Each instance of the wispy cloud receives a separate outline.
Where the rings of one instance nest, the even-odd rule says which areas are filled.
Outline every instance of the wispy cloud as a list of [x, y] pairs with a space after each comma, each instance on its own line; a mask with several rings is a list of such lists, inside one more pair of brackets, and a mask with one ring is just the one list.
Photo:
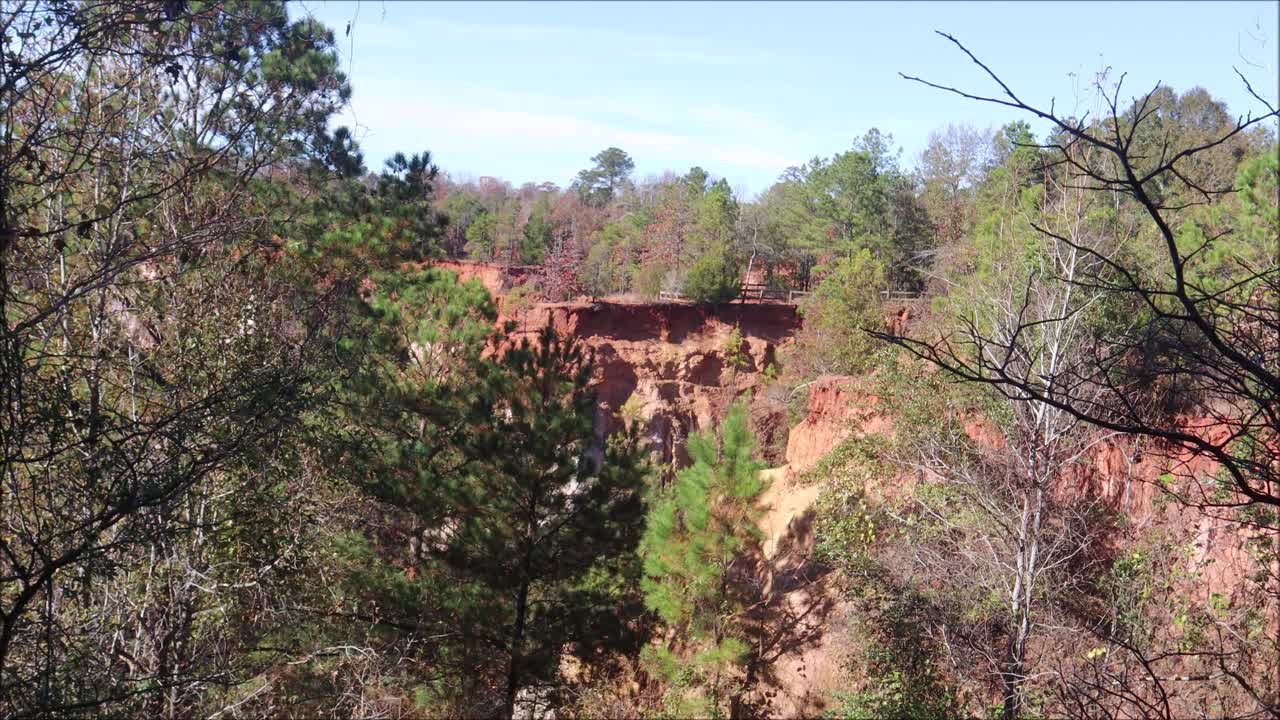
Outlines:
[[[737, 66], [771, 61], [772, 54], [761, 52], [742, 53], [734, 52], [720, 52], [709, 50], [685, 47], [633, 47], [622, 50], [620, 54], [634, 59], [718, 66]], [[667, 43], [685, 42], [668, 36], [663, 39]]]
[[477, 141], [501, 147], [509, 146], [515, 150], [533, 148], [543, 152], [559, 149], [578, 155], [586, 148], [595, 149], [612, 145], [623, 147], [633, 154], [661, 158], [684, 157], [698, 158], [711, 167], [729, 166], [779, 172], [795, 159], [742, 138], [741, 128], [721, 128], [720, 139], [690, 133], [638, 130], [623, 124], [587, 118], [573, 112], [546, 112], [497, 108], [444, 101], [407, 101], [397, 98], [371, 98], [360, 105], [360, 114], [380, 118], [374, 133], [396, 137], [411, 134], [423, 137], [444, 137]]
[[[390, 152], [430, 147], [447, 169], [513, 175], [512, 180], [553, 179], [570, 175], [601, 147], [622, 146], [636, 158], [641, 173], [683, 170], [694, 163], [735, 180], [760, 185], [806, 156], [808, 141], [759, 97], [736, 92], [742, 84], [725, 80], [750, 74], [771, 58], [767, 48], [726, 44], [725, 37], [686, 28], [678, 23], [649, 28], [582, 26], [588, 19], [524, 22], [454, 19], [420, 5], [410, 20], [390, 3], [383, 14], [375, 4], [365, 4], [356, 17], [354, 6], [325, 6], [339, 31], [346, 67], [352, 74], [356, 94], [343, 122], [354, 126], [373, 164]], [[350, 40], [344, 34], [348, 7], [354, 20]], [[415, 68], [409, 73], [382, 71], [386, 67]], [[426, 37], [439, 52], [424, 54]]]
[[516, 42], [537, 42], [553, 48], [587, 44], [609, 48], [615, 58], [715, 66], [733, 66], [777, 61], [778, 55], [760, 47], [747, 50], [715, 48], [707, 36], [689, 33], [657, 33], [588, 26], [521, 23], [463, 21], [435, 16], [425, 17], [413, 25], [397, 24], [393, 17], [367, 12], [353, 13], [353, 33], [375, 35], [382, 50], [420, 50], [425, 36], [467, 37], [479, 47]]
[[693, 103], [666, 95], [630, 93], [624, 96], [586, 95], [566, 95], [548, 92], [471, 91], [463, 94], [453, 93], [451, 98], [465, 105], [499, 109], [516, 108], [544, 113], [601, 119], [611, 124], [660, 130], [678, 127], [687, 131], [681, 134], [712, 134], [717, 136], [750, 138], [757, 142], [765, 140], [775, 145], [794, 140], [786, 126], [773, 111], [743, 108], [716, 102]]

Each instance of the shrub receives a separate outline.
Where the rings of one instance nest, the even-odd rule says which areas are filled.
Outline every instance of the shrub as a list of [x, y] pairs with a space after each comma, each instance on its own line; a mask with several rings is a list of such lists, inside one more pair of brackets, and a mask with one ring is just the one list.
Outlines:
[[713, 247], [702, 254], [690, 268], [684, 283], [684, 294], [694, 302], [718, 304], [734, 299], [738, 295], [740, 288], [739, 268], [737, 264], [722, 247]]
[[883, 306], [879, 292], [885, 285], [885, 268], [867, 249], [861, 249], [825, 268], [825, 276], [802, 308], [805, 321], [804, 331], [798, 341], [816, 354], [816, 364], [822, 372], [852, 373], [864, 369], [880, 345], [865, 332], [863, 328], [880, 328], [884, 325]]

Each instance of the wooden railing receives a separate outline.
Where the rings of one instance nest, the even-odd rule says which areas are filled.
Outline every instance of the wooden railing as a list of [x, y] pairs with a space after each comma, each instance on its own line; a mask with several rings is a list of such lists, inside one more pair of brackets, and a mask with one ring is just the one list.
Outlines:
[[921, 297], [920, 293], [913, 291], [883, 290], [879, 294], [887, 300], [915, 300]]
[[808, 296], [810, 291], [774, 288], [761, 283], [747, 283], [742, 286], [738, 298], [744, 300], [754, 299], [759, 300], [778, 300], [793, 303], [799, 298]]
[[[750, 283], [742, 286], [735, 300], [743, 301], [748, 300], [770, 300], [794, 303], [799, 299], [809, 296], [812, 291], [770, 288], [762, 284]], [[883, 290], [879, 293], [885, 300], [920, 300], [921, 294], [913, 291]], [[659, 301], [666, 302], [674, 302], [688, 300], [683, 294], [669, 291], [659, 291]]]
[[759, 300], [774, 299], [776, 300], [789, 299], [788, 291], [768, 287], [767, 285], [760, 283], [744, 283], [741, 287], [737, 299], [746, 300], [754, 299]]
[[[755, 300], [770, 300], [794, 303], [799, 299], [809, 295], [811, 291], [771, 288], [763, 284], [753, 283], [743, 284], [735, 299], [736, 301]], [[660, 291], [658, 300], [662, 302], [686, 301], [687, 297], [680, 293], [667, 291]]]

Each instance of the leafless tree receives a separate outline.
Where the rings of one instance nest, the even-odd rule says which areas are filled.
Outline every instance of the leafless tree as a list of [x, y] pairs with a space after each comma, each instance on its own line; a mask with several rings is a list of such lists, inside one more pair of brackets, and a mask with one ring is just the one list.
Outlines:
[[972, 223], [974, 207], [974, 192], [983, 174], [991, 165], [992, 132], [975, 129], [969, 126], [949, 124], [943, 130], [931, 132], [925, 150], [921, 152], [918, 168], [918, 180], [921, 184], [920, 195], [933, 220], [938, 246], [953, 243], [963, 236]]
[[[1226, 437], [1208, 437], [1203, 426], [1175, 427], [1141, 396], [1146, 386], [1123, 380], [1132, 375], [1123, 371], [1145, 345], [1137, 327], [1105, 340], [1089, 364], [1055, 369], [1049, 374], [1022, 378], [1005, 364], [1025, 348], [1026, 337], [1019, 331], [1002, 340], [970, 327], [961, 337], [927, 341], [902, 335], [876, 334], [968, 380], [989, 384], [1016, 399], [1047, 403], [1094, 426], [1128, 434], [1157, 438], [1220, 463], [1236, 493], [1225, 502], [1212, 499], [1212, 488], [1187, 499], [1206, 506], [1237, 506], [1251, 502], [1280, 507], [1280, 468], [1273, 462], [1280, 425], [1280, 264], [1241, 268], [1243, 274], [1223, 290], [1203, 287], [1190, 278], [1189, 265], [1222, 237], [1212, 237], [1193, 249], [1179, 246], [1174, 227], [1179, 212], [1233, 192], [1231, 187], [1204, 186], [1184, 169], [1200, 154], [1224, 144], [1253, 127], [1277, 117], [1277, 110], [1249, 88], [1267, 112], [1241, 118], [1227, 133], [1189, 148], [1135, 146], [1136, 135], [1154, 111], [1147, 103], [1156, 90], [1136, 100], [1130, 113], [1118, 101], [1124, 77], [1105, 98], [1108, 116], [1095, 123], [1071, 119], [1028, 105], [955, 39], [944, 33], [1000, 86], [1004, 97], [979, 96], [910, 76], [906, 78], [965, 97], [1021, 110], [1052, 123], [1059, 138], [1038, 147], [1052, 154], [1076, 186], [1105, 195], [1120, 194], [1135, 201], [1158, 232], [1164, 252], [1164, 272], [1154, 276], [1083, 245], [1075, 249], [1097, 261], [1090, 271], [1071, 282], [1130, 299], [1151, 314], [1153, 320], [1178, 328], [1169, 361], [1151, 372], [1184, 384], [1216, 402], [1208, 407], [1211, 424], [1231, 428]], [[1070, 246], [1074, 241], [1047, 228], [1036, 226], [1046, 236]], [[1186, 200], [1165, 188], [1179, 185], [1192, 195]]]
[[[1098, 511], [1097, 500], [1063, 492], [1064, 480], [1083, 463], [1097, 438], [1088, 435], [1078, 418], [1048, 402], [1006, 400], [988, 425], [965, 429], [960, 418], [943, 424], [942, 429], [921, 434], [900, 460], [938, 479], [943, 494], [918, 493], [917, 508], [926, 522], [939, 528], [933, 539], [920, 541], [916, 557], [922, 567], [980, 607], [998, 598], [993, 616], [998, 641], [992, 642], [982, 627], [963, 622], [942, 622], [937, 627], [941, 648], [963, 647], [964, 663], [953, 653], [954, 666], [985, 667], [998, 682], [1005, 718], [1015, 718], [1025, 711], [1027, 685], [1045, 681], [1050, 672], [1035, 659], [1051, 652], [1033, 652], [1033, 643], [1049, 644], [1055, 609], [1083, 585], [1092, 544], [1089, 525]], [[964, 326], [996, 339], [975, 349], [990, 362], [999, 362], [1008, 374], [1024, 380], [1055, 374], [1082, 361], [1087, 349], [1087, 329], [1083, 321], [1101, 293], [1073, 283], [1105, 254], [1102, 235], [1090, 218], [1090, 197], [1083, 191], [1050, 182], [1036, 219], [1064, 240], [1044, 243], [1027, 258], [1025, 237], [1018, 237], [1011, 221], [998, 239], [1006, 250], [995, 261], [997, 282], [977, 283], [962, 302], [972, 307]], [[1002, 349], [1017, 342], [1017, 351], [1004, 357]], [[1024, 282], [1004, 282], [1009, 277], [1023, 278]]]
[[[1027, 103], [955, 38], [939, 32], [966, 54], [1001, 90], [994, 96], [975, 94], [908, 75], [903, 78], [970, 99], [1011, 108], [1047, 121], [1053, 128], [1050, 138], [1035, 148], [1052, 159], [1047, 169], [1073, 188], [1134, 207], [1156, 242], [1158, 267], [1143, 266], [1140, 254], [1118, 253], [1085, 243], [1056, 227], [1034, 223], [1045, 241], [1075, 253], [1085, 262], [1077, 275], [1055, 277], [1081, 291], [1105, 297], [1128, 318], [1093, 331], [1088, 354], [1075, 362], [1047, 365], [1027, 373], [1024, 359], [1043, 352], [1043, 318], [1025, 314], [1026, 306], [1012, 307], [1004, 330], [963, 321], [959, 332], [931, 340], [881, 332], [872, 333], [965, 380], [985, 384], [1022, 406], [1049, 409], [1095, 428], [1158, 441], [1171, 452], [1206, 459], [1221, 470], [1215, 477], [1185, 473], [1180, 482], [1160, 488], [1200, 511], [1234, 521], [1248, 533], [1260, 534], [1260, 588], [1270, 595], [1268, 634], [1277, 633], [1280, 549], [1276, 512], [1280, 501], [1280, 303], [1280, 228], [1263, 228], [1256, 259], [1238, 258], [1227, 282], [1214, 284], [1201, 279], [1197, 264], [1228, 239], [1231, 229], [1211, 233], [1190, 246], [1178, 237], [1179, 226], [1197, 206], [1213, 204], [1235, 190], [1204, 168], [1204, 159], [1276, 120], [1277, 109], [1240, 78], [1264, 112], [1244, 116], [1217, 134], [1180, 145], [1169, 131], [1156, 126], [1159, 96], [1168, 92], [1158, 85], [1124, 109], [1119, 99], [1124, 77], [1112, 87], [1097, 86], [1105, 112], [1097, 119], [1067, 117]], [[1246, 668], [1225, 659], [1243, 657], [1219, 647], [1207, 651], [1262, 713], [1280, 714], [1279, 679], [1274, 663]], [[1188, 419], [1153, 401], [1153, 388], [1162, 386], [1195, 403], [1196, 418]], [[1049, 321], [1070, 323], [1084, 308], [1066, 306]], [[1031, 277], [1021, 290], [1030, 299], [1040, 278]], [[1264, 645], [1280, 650], [1280, 636]]]

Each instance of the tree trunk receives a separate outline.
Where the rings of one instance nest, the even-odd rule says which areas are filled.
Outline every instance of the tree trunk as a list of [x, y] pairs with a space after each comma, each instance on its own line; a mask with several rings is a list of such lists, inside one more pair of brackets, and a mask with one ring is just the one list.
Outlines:
[[520, 679], [519, 666], [522, 659], [522, 652], [523, 638], [527, 611], [528, 581], [521, 583], [517, 602], [515, 623], [512, 635], [505, 707], [502, 716], [508, 720], [513, 719], [515, 701]]
[[1003, 701], [1001, 716], [1002, 720], [1016, 720], [1019, 716], [1021, 708], [1021, 688], [1024, 672], [1024, 654], [1025, 646], [1022, 641], [1020, 629], [1015, 632], [1015, 636], [1010, 638], [1005, 661], [1001, 676]]
[[1031, 631], [1031, 616], [1035, 582], [1038, 571], [1040, 533], [1043, 519], [1044, 491], [1040, 479], [1036, 478], [1032, 487], [1024, 496], [1018, 540], [1017, 571], [1015, 582], [1010, 633], [1001, 674], [1003, 701], [1001, 720], [1014, 720], [1020, 715], [1022, 699], [1022, 685], [1025, 679], [1025, 665], [1026, 647]]

